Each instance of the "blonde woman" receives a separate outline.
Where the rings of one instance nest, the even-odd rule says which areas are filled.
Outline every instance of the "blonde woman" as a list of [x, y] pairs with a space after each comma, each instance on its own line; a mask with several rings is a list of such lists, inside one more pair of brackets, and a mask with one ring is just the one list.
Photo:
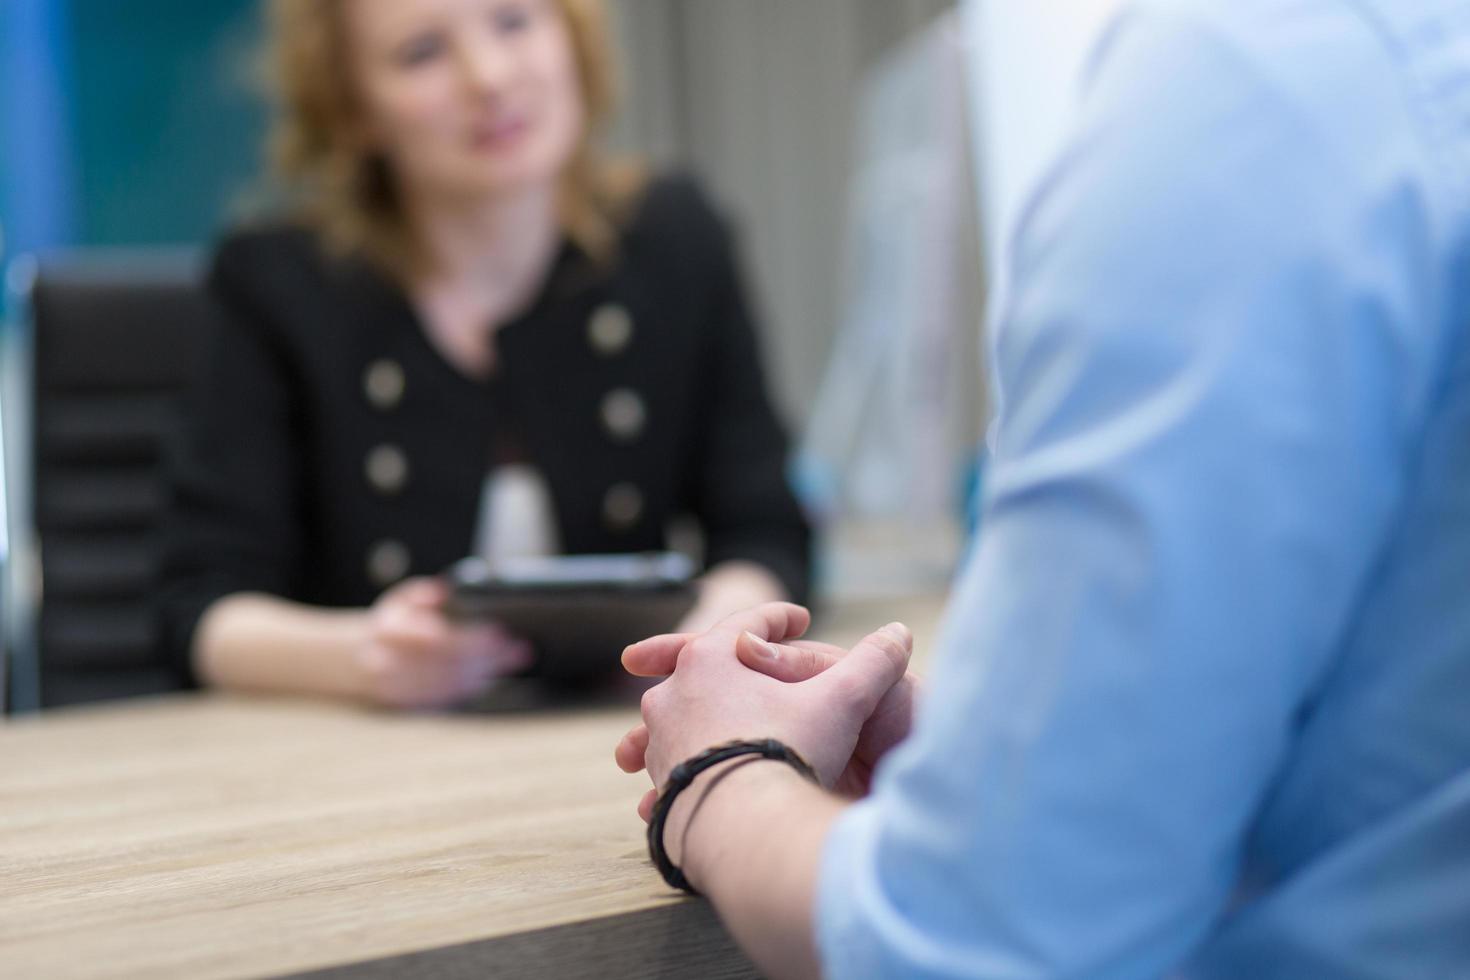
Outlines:
[[595, 139], [613, 104], [605, 13], [597, 0], [275, 0], [271, 7], [274, 63], [280, 94], [275, 166], [293, 196], [288, 221], [232, 233], [218, 248], [208, 285], [225, 313], [180, 455], [165, 585], [166, 630], [181, 665], [200, 683], [226, 688], [324, 695], [395, 707], [440, 707], [474, 696], [496, 677], [525, 667], [533, 655], [524, 642], [494, 627], [455, 628], [444, 615], [445, 587], [434, 575], [471, 551], [626, 552], [665, 548], [668, 522], [689, 515], [704, 531], [707, 566], [689, 629], [765, 599], [801, 599], [806, 589], [808, 531], [783, 476], [786, 441], [767, 397], [755, 336], [726, 231], [693, 184], [608, 163]]

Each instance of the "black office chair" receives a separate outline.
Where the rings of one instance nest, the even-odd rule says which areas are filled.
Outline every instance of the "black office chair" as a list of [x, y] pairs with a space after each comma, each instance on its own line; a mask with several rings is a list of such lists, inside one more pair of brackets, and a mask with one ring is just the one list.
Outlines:
[[177, 688], [178, 679], [162, 657], [152, 600], [162, 549], [161, 520], [167, 503], [166, 458], [179, 427], [182, 394], [198, 368], [212, 310], [200, 287], [200, 266], [192, 255], [170, 252], [74, 254], [13, 264], [8, 279], [20, 313], [10, 353], [21, 354], [7, 410], [22, 417], [9, 427], [14, 441], [8, 478], [12, 540], [7, 631], [11, 658], [10, 705], [15, 711], [161, 692]]

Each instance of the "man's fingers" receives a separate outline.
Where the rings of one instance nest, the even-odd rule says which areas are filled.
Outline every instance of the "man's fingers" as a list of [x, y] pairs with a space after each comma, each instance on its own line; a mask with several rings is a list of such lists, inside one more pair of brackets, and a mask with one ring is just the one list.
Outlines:
[[782, 642], [801, 637], [810, 626], [810, 612], [802, 606], [785, 602], [770, 602], [729, 616], [708, 632], [712, 635], [724, 635], [728, 637], [736, 637], [743, 632], [749, 632], [761, 639], [774, 642]]
[[738, 659], [749, 668], [783, 682], [796, 683], [811, 679], [837, 663], [843, 652], [838, 648], [812, 643], [790, 644], [772, 643], [746, 631], [737, 639], [735, 648]]
[[625, 734], [615, 749], [615, 759], [620, 769], [627, 773], [636, 773], [645, 768], [646, 753], [649, 741], [649, 731], [645, 725], [640, 724]]
[[622, 652], [622, 665], [631, 675], [642, 677], [662, 677], [672, 674], [680, 652], [686, 644], [695, 638], [696, 634], [686, 633], [675, 633], [655, 636], [630, 645]]
[[833, 685], [837, 690], [839, 697], [865, 718], [871, 715], [882, 698], [905, 675], [912, 652], [912, 633], [902, 623], [891, 623], [861, 640], [844, 658], [823, 674], [818, 682]]
[[653, 808], [658, 798], [658, 792], [654, 789], [649, 789], [640, 800], [637, 809], [639, 815], [646, 824], [651, 820]]
[[[767, 603], [726, 618], [709, 633], [739, 636], [743, 632], [750, 632], [760, 639], [781, 642], [800, 637], [810, 625], [810, 612], [804, 608], [790, 603]], [[674, 633], [652, 637], [626, 647], [621, 657], [624, 668], [633, 675], [644, 677], [663, 677], [673, 673], [680, 654], [686, 646], [701, 635], [692, 633]]]

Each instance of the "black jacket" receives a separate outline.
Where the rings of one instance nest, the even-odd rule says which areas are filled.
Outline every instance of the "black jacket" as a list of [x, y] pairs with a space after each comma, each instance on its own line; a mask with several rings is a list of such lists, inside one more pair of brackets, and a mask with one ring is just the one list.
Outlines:
[[225, 311], [177, 458], [164, 584], [165, 634], [176, 663], [186, 667], [194, 627], [208, 604], [231, 592], [260, 591], [322, 606], [361, 607], [405, 575], [438, 573], [467, 553], [494, 444], [506, 431], [548, 481], [563, 548], [571, 554], [661, 550], [671, 518], [691, 515], [704, 532], [707, 564], [745, 558], [771, 569], [799, 602], [808, 592], [809, 531], [784, 477], [787, 440], [773, 412], [729, 234], [697, 189], [686, 180], [655, 180], [625, 230], [614, 267], [600, 271], [568, 243], [530, 311], [498, 330], [496, 381], [474, 381], [453, 368], [431, 345], [402, 291], [364, 261], [328, 259], [305, 229], [281, 228], [234, 233], [218, 247], [207, 285]]

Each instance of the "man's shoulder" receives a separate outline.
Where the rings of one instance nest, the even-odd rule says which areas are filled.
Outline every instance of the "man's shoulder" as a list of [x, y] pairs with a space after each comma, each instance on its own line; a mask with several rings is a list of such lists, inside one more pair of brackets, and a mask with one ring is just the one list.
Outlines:
[[[1103, 76], [1117, 59], [1143, 69], [1157, 68], [1160, 103], [1178, 105], [1182, 111], [1216, 90], [1249, 89], [1266, 96], [1262, 107], [1289, 116], [1321, 138], [1336, 139], [1374, 139], [1371, 129], [1410, 124], [1419, 111], [1425, 58], [1417, 51], [1431, 27], [1441, 31], [1440, 44], [1456, 35], [1470, 49], [1470, 0], [1408, 0], [1385, 3], [1378, 0], [1134, 0], [1122, 7], [1096, 50], [1092, 73]], [[1431, 9], [1459, 8], [1458, 23], [1440, 23], [1426, 13]], [[1470, 59], [1461, 59], [1455, 70], [1466, 75]]]
[[[1143, 145], [1132, 162], [1145, 169], [1188, 170], [1235, 168], [1240, 195], [1301, 191], [1303, 169], [1318, 169], [1316, 203], [1349, 212], [1391, 188], [1411, 188], [1431, 212], [1464, 197], [1445, 181], [1445, 155], [1461, 151], [1447, 142], [1458, 139], [1470, 153], [1470, 137], [1446, 135], [1420, 76], [1420, 60], [1408, 52], [1396, 28], [1373, 18], [1368, 0], [1140, 0], [1123, 6], [1097, 46], [1087, 72], [1082, 117], [1093, 132], [1125, 130], [1128, 141]], [[1470, 86], [1470, 18], [1464, 17], [1467, 57], [1457, 70], [1461, 90]], [[1461, 131], [1470, 132], [1470, 100], [1467, 96]]]

